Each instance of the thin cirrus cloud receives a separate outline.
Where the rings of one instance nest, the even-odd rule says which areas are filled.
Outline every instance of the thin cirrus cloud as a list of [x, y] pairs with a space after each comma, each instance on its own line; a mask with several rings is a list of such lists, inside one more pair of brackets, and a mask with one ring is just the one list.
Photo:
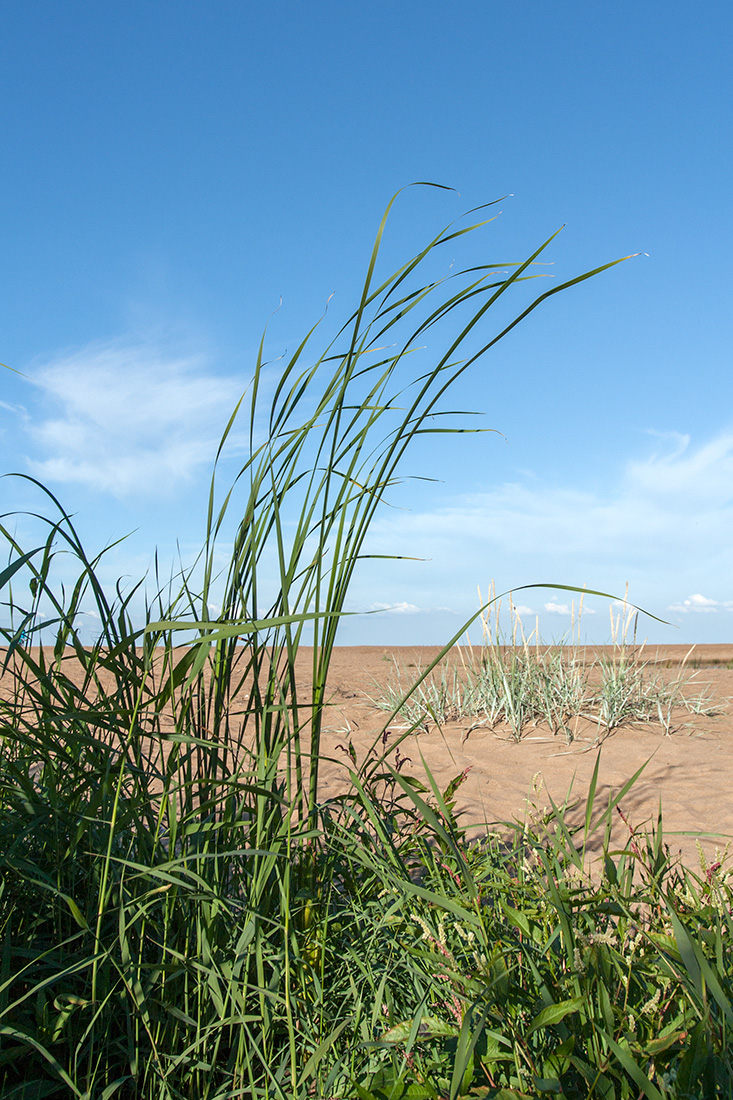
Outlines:
[[551, 557], [555, 547], [557, 556], [590, 551], [614, 558], [642, 554], [645, 559], [667, 556], [677, 546], [704, 544], [711, 547], [727, 544], [727, 535], [733, 533], [733, 433], [727, 433], [694, 449], [687, 437], [678, 440], [673, 452], [628, 462], [615, 484], [609, 483], [604, 491], [589, 492], [561, 486], [507, 485], [477, 501], [504, 522], [494, 524], [493, 542], [502, 543], [527, 541], [531, 545], [544, 545]]
[[644, 460], [630, 462], [628, 469], [630, 480], [641, 491], [645, 490], [660, 499], [708, 501], [717, 506], [720, 502], [733, 500], [733, 433], [724, 432], [696, 448], [691, 448], [690, 436], [677, 433], [650, 433], [673, 442], [673, 448], [665, 453], [656, 453]]
[[75, 483], [121, 498], [136, 494], [160, 496], [191, 480], [201, 466], [211, 464], [222, 429], [242, 391], [241, 380], [213, 374], [210, 362], [203, 356], [176, 356], [150, 343], [118, 341], [93, 344], [37, 367], [29, 374], [41, 402], [41, 415], [28, 418], [25, 425], [34, 452], [28, 467], [43, 481]]

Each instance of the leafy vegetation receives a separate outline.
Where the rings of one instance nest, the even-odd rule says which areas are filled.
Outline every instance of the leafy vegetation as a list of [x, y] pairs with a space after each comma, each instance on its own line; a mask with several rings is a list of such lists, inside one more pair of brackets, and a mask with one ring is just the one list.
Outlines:
[[[541, 295], [459, 361], [456, 355], [501, 297], [532, 275], [532, 257], [506, 272], [487, 266], [420, 283], [421, 267], [439, 246], [477, 228], [451, 226], [381, 284], [375, 278], [383, 221], [357, 309], [325, 352], [311, 356], [311, 332], [273, 378], [259, 357], [248, 396], [250, 454], [221, 504], [212, 481], [205, 546], [197, 566], [146, 602], [142, 623], [135, 608], [144, 586], [108, 595], [99, 579], [100, 556], [88, 557], [69, 516], [49, 492], [45, 537], [27, 552], [6, 524], [9, 564], [0, 574], [7, 600], [0, 736], [0, 1092], [5, 1100], [52, 1100], [406, 1097], [681, 1097], [731, 1095], [731, 890], [719, 866], [704, 867], [699, 876], [670, 865], [661, 832], [631, 837], [624, 852], [606, 851], [600, 880], [587, 877], [585, 845], [594, 830], [608, 830], [614, 805], [596, 810], [593, 784], [581, 833], [570, 832], [561, 807], [507, 841], [468, 842], [453, 809], [460, 776], [444, 791], [409, 780], [384, 758], [352, 763], [350, 792], [329, 800], [321, 797], [319, 771], [329, 663], [350, 580], [365, 553], [369, 524], [395, 478], [405, 449], [420, 433], [434, 431], [449, 385], [542, 300], [592, 272]], [[425, 333], [460, 315], [443, 352], [416, 380], [402, 378], [405, 359]], [[299, 645], [313, 640], [312, 691], [302, 696], [294, 672]], [[216, 571], [230, 513], [239, 517], [223, 578]], [[85, 643], [83, 623], [92, 610], [102, 624], [96, 641]], [[265, 582], [273, 560], [279, 575], [273, 590]], [[73, 561], [77, 579], [63, 585]]]

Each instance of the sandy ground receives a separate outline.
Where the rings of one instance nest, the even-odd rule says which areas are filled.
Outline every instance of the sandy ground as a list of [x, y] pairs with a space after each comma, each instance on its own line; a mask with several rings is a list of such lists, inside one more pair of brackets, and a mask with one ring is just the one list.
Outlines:
[[[599, 812], [607, 806], [610, 793], [618, 790], [643, 765], [645, 769], [622, 801], [622, 810], [633, 828], [656, 824], [661, 798], [665, 837], [673, 854], [681, 854], [687, 866], [699, 867], [696, 838], [711, 862], [730, 840], [733, 853], [733, 705], [725, 705], [733, 695], [733, 645], [696, 647], [685, 667], [685, 676], [695, 675], [687, 694], [710, 693], [719, 712], [709, 718], [676, 710], [670, 735], [659, 725], [647, 724], [617, 729], [603, 739], [596, 803]], [[578, 820], [584, 815], [585, 798], [598, 754], [597, 726], [581, 721], [572, 744], [541, 727], [528, 729], [516, 744], [507, 728], [487, 729], [467, 720], [409, 735], [400, 745], [404, 773], [424, 778], [426, 765], [442, 791], [456, 775], [469, 770], [456, 799], [462, 822], [478, 830], [480, 826], [525, 819], [531, 800], [540, 814], [551, 800], [562, 804], [572, 786], [572, 802], [581, 801], [574, 812]], [[344, 784], [347, 745], [352, 743], [359, 765], [386, 746], [394, 747], [405, 729], [399, 720], [392, 721], [369, 702], [394, 677], [397, 665], [410, 677], [438, 653], [433, 647], [337, 647], [331, 667], [321, 752], [333, 760], [322, 765], [322, 799], [339, 792]], [[647, 650], [644, 655], [672, 678], [679, 676], [679, 663], [690, 648], [683, 645]], [[298, 656], [298, 680], [302, 698], [310, 694], [312, 651], [303, 647]], [[628, 842], [629, 829], [615, 813], [614, 839], [621, 847]]]
[[[680, 853], [688, 866], [699, 868], [696, 837], [710, 860], [733, 839], [733, 706], [724, 706], [733, 690], [733, 646], [697, 646], [684, 673], [695, 677], [686, 692], [692, 697], [708, 691], [720, 707], [718, 715], [703, 718], [683, 710], [675, 712], [673, 731], [669, 736], [660, 725], [647, 724], [615, 730], [603, 740], [596, 801], [599, 812], [607, 806], [610, 793], [618, 790], [644, 764], [644, 770], [621, 803], [623, 811], [632, 827], [656, 825], [661, 798], [665, 836], [672, 854]], [[408, 737], [399, 748], [408, 759], [402, 770], [420, 777], [424, 772], [421, 756], [442, 790], [455, 775], [470, 769], [456, 801], [464, 823], [474, 825], [525, 819], [529, 797], [540, 812], [552, 800], [561, 804], [572, 785], [572, 803], [580, 799], [576, 819], [584, 814], [586, 796], [598, 754], [597, 729], [589, 723], [579, 726], [577, 739], [571, 743], [540, 728], [527, 730], [520, 743], [513, 742], [507, 729], [474, 728], [468, 720]], [[424, 667], [437, 650], [426, 648], [341, 647], [335, 651], [330, 680], [332, 706], [326, 724], [323, 752], [343, 757], [337, 746], [351, 739], [361, 763], [382, 730], [387, 716], [369, 705], [364, 693], [372, 695], [394, 674], [395, 661], [401, 668]], [[672, 677], [679, 675], [679, 663], [690, 647], [671, 646], [644, 653]], [[625, 845], [630, 832], [615, 813], [614, 840]], [[324, 794], [339, 784], [336, 768], [326, 772]], [[394, 743], [403, 731], [398, 720], [389, 724], [388, 744]], [[542, 779], [539, 794], [532, 790]]]

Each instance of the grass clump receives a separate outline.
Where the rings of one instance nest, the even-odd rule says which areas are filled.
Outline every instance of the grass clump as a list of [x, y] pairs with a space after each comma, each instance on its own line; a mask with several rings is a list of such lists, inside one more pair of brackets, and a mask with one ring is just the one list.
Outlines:
[[[30, 552], [3, 526], [10, 562], [0, 575], [6, 599], [0, 732], [0, 1091], [4, 1100], [231, 1100], [242, 1098], [520, 1097], [548, 1093], [573, 1097], [730, 1095], [730, 885], [718, 867], [696, 876], [671, 866], [659, 831], [605, 857], [601, 883], [586, 875], [586, 841], [595, 829], [608, 829], [613, 805], [596, 814], [592, 789], [582, 834], [571, 833], [562, 811], [506, 841], [468, 842], [453, 809], [459, 775], [445, 792], [409, 779], [387, 761], [349, 762], [350, 791], [324, 799], [318, 779], [329, 663], [349, 584], [366, 548], [368, 528], [412, 439], [431, 429], [450, 384], [547, 295], [542, 295], [460, 362], [458, 351], [499, 298], [532, 274], [531, 260], [498, 273], [493, 264], [421, 283], [420, 270], [436, 248], [478, 227], [450, 227], [380, 284], [375, 277], [382, 223], [358, 306], [333, 342], [314, 357], [311, 333], [288, 359], [272, 388], [260, 354], [249, 394], [249, 454], [222, 504], [212, 481], [204, 550], [194, 569], [143, 602], [143, 586], [109, 596], [99, 579], [100, 556], [88, 557], [68, 514], [49, 492], [44, 535]], [[405, 357], [425, 333], [461, 309], [464, 317], [440, 354], [417, 379], [402, 377]], [[299, 689], [295, 663], [302, 639], [313, 643], [310, 692]], [[217, 576], [218, 546], [233, 510], [238, 519], [224, 576]], [[81, 625], [92, 611], [102, 626], [90, 644]], [[276, 562], [275, 590], [264, 586], [265, 565]]]
[[670, 735], [685, 713], [713, 715], [721, 708], [704, 692], [691, 693], [696, 673], [687, 673], [684, 659], [675, 678], [664, 677], [654, 661], [644, 655], [644, 647], [627, 640], [628, 627], [637, 610], [614, 612], [611, 606], [612, 646], [595, 650], [579, 643], [582, 597], [578, 611], [577, 638], [573, 627], [570, 642], [547, 646], [540, 638], [538, 626], [527, 636], [517, 610], [511, 602], [512, 634], [508, 640], [498, 628], [499, 600], [492, 621], [490, 608], [482, 613], [484, 632], [481, 647], [457, 646], [449, 662], [418, 674], [417, 679], [395, 664], [393, 678], [385, 685], [377, 685], [369, 700], [379, 709], [399, 717], [414, 729], [470, 719], [479, 727], [507, 727], [511, 739], [519, 741], [528, 730], [539, 726], [565, 738], [568, 743], [574, 740], [580, 718], [595, 726], [597, 743], [621, 725], [656, 722]]

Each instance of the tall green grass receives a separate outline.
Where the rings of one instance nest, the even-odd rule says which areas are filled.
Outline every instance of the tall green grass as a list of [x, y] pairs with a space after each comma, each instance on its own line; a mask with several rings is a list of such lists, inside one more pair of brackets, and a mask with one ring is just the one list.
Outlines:
[[[596, 273], [591, 271], [540, 295], [492, 335], [486, 332], [491, 309], [528, 277], [547, 242], [522, 264], [472, 267], [439, 281], [419, 278], [434, 250], [477, 230], [478, 224], [449, 226], [389, 277], [376, 277], [385, 213], [356, 309], [327, 348], [314, 353], [317, 325], [282, 365], [274, 386], [260, 350], [250, 388], [226, 428], [217, 463], [238, 418], [248, 418], [249, 455], [221, 503], [212, 479], [202, 557], [174, 589], [169, 583], [134, 612], [145, 586], [108, 594], [100, 581], [101, 555], [87, 555], [70, 516], [48, 490], [44, 539], [28, 552], [4, 525], [10, 563], [0, 574], [7, 605], [0, 735], [0, 1094], [4, 1100], [81, 1100], [448, 1096], [677, 1096], [730, 1094], [730, 890], [719, 869], [682, 877], [668, 862], [660, 832], [606, 858], [602, 887], [584, 877], [586, 835], [607, 825], [613, 807], [595, 812], [592, 791], [582, 837], [571, 835], [558, 808], [552, 828], [540, 823], [506, 843], [468, 844], [452, 807], [459, 776], [446, 792], [407, 780], [383, 758], [351, 771], [351, 793], [327, 800], [318, 783], [329, 664], [349, 585], [366, 551], [370, 523], [397, 475], [406, 449], [420, 434], [448, 430], [438, 418], [451, 385], [544, 299]], [[429, 332], [451, 334], [418, 378], [404, 377], [404, 361]], [[300, 694], [294, 665], [303, 639], [313, 642], [312, 691]], [[229, 516], [237, 521], [224, 576], [217, 575], [218, 545], [229, 538]], [[90, 610], [102, 624], [96, 641], [83, 642]], [[264, 585], [274, 561], [278, 579], [274, 592]], [[76, 562], [76, 581], [61, 585], [71, 562]]]

